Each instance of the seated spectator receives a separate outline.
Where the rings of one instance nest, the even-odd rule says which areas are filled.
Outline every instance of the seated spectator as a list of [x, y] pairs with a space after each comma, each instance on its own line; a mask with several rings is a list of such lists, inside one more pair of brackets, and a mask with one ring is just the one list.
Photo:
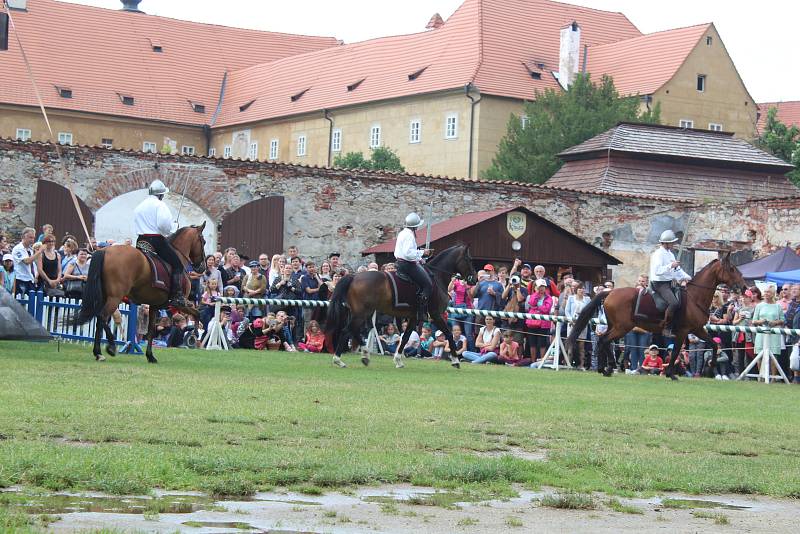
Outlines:
[[[456, 324], [452, 326], [452, 335], [455, 342], [456, 348], [456, 356], [459, 360], [463, 357], [463, 353], [467, 350], [468, 346], [466, 337], [462, 334], [462, 330], [460, 324]], [[446, 347], [444, 357], [451, 359], [449, 343]]]
[[233, 345], [234, 339], [230, 326], [230, 322], [231, 306], [223, 305], [220, 309], [220, 313], [218, 317], [214, 317], [209, 321], [208, 328], [206, 328], [203, 339], [201, 342], [201, 347], [205, 347], [207, 345], [209, 337], [209, 332], [218, 325], [222, 330], [223, 334], [230, 345]]
[[[677, 354], [677, 360], [675, 364], [675, 372], [679, 375], [683, 375], [687, 377], [692, 377], [692, 374], [690, 370], [690, 363], [688, 354], [685, 347]], [[671, 344], [667, 346], [667, 352], [669, 358], [675, 345]], [[663, 373], [667, 366], [666, 363], [663, 367], [662, 372]]]
[[449, 344], [446, 339], [445, 334], [441, 330], [437, 330], [434, 334], [430, 349], [431, 355], [433, 359], [439, 360], [443, 358], [446, 350], [449, 358]]
[[[412, 329], [407, 342], [403, 350], [403, 354], [408, 357], [418, 357], [420, 346], [420, 335], [416, 331]], [[403, 336], [407, 329], [411, 328], [408, 322], [404, 320], [401, 326]]]
[[275, 314], [275, 323], [270, 326], [272, 332], [275, 333], [280, 340], [282, 348], [289, 352], [296, 352], [297, 350], [294, 343], [294, 339], [292, 333], [292, 329], [294, 321], [293, 317], [288, 315], [283, 309]]
[[394, 324], [391, 323], [386, 325], [382, 333], [379, 337], [379, 341], [381, 344], [383, 351], [390, 354], [394, 354], [397, 350], [398, 345], [400, 340], [400, 336], [397, 332]]
[[476, 341], [476, 347], [480, 352], [465, 351], [463, 354], [464, 359], [476, 364], [489, 363], [497, 360], [500, 343], [500, 331], [495, 325], [495, 318], [488, 315], [485, 319], [485, 325], [480, 328]]
[[500, 348], [500, 353], [496, 362], [510, 366], [514, 366], [522, 360], [519, 343], [514, 340], [513, 334], [509, 331], [503, 331], [503, 339]]
[[160, 342], [159, 344], [163, 346], [167, 346], [167, 342], [171, 333], [173, 325], [168, 316], [161, 316], [156, 324], [155, 330], [154, 339]]
[[[719, 336], [712, 339], [720, 349], [717, 355], [715, 370], [715, 380], [730, 380], [731, 378], [735, 378], [731, 364], [731, 360], [726, 349], [722, 349], [722, 340]], [[712, 357], [712, 348], [708, 348], [705, 352], [704, 357], [704, 365], [709, 365]]]
[[432, 330], [430, 326], [426, 325], [422, 327], [420, 335], [420, 341], [419, 352], [418, 357], [424, 358], [428, 358], [432, 357], [431, 350], [431, 345], [433, 341]]
[[297, 345], [300, 350], [307, 352], [319, 353], [323, 351], [325, 340], [325, 334], [321, 331], [318, 321], [310, 320], [306, 332], [305, 341], [300, 343]]
[[185, 347], [185, 337], [188, 332], [194, 329], [188, 323], [187, 318], [183, 315], [177, 312], [172, 319], [172, 326], [169, 332], [167, 340], [167, 347]]
[[661, 373], [663, 366], [663, 361], [658, 346], [652, 343], [648, 349], [644, 360], [640, 366], [637, 374], [652, 374], [657, 375]]
[[264, 330], [263, 312], [259, 307], [255, 307], [250, 310], [249, 317], [243, 318], [237, 329], [238, 344], [239, 348], [264, 350], [262, 349], [266, 346], [267, 334]]

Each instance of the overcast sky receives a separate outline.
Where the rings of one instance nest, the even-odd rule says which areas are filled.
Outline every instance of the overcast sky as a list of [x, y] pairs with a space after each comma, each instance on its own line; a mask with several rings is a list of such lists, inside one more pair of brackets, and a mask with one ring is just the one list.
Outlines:
[[[722, 0], [674, 0], [655, 2], [636, 0], [570, 0], [569, 3], [624, 13], [644, 33], [708, 22], [714, 22], [748, 89], [757, 102], [788, 100], [800, 100], [800, 69], [796, 68], [797, 44], [794, 25], [800, 20], [800, 2], [785, 0], [763, 0], [757, 3]], [[433, 12], [439, 12], [446, 20], [463, 0], [406, 0], [398, 1], [376, 0], [311, 0], [295, 1], [279, 0], [143, 0], [139, 8], [148, 13], [203, 22], [281, 32], [334, 36], [346, 42], [353, 42], [376, 37], [422, 31]], [[66, 0], [72, 2], [117, 9], [121, 4], [120, 0]]]

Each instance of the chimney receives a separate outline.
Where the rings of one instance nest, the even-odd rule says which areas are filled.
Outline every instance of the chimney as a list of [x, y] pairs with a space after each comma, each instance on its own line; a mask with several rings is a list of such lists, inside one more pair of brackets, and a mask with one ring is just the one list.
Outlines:
[[443, 26], [444, 22], [442, 18], [439, 13], [435, 13], [430, 19], [426, 26], [426, 30], [434, 30], [439, 28]]
[[560, 46], [559, 65], [558, 80], [563, 89], [568, 89], [574, 80], [579, 70], [580, 42], [581, 30], [577, 22], [574, 21], [560, 30]]
[[122, 10], [130, 12], [143, 13], [138, 6], [142, 0], [122, 0], [123, 7]]

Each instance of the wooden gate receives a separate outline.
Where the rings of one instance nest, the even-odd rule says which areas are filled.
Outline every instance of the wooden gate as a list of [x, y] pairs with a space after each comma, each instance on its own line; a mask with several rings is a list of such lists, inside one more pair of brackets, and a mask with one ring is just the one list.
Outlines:
[[272, 196], [253, 201], [239, 208], [224, 218], [221, 225], [220, 248], [235, 247], [239, 253], [252, 259], [256, 259], [260, 253], [267, 253], [270, 257], [274, 254], [283, 252], [284, 215], [284, 196]]
[[[80, 246], [84, 245], [87, 239], [68, 189], [54, 182], [41, 179], [37, 181], [35, 221], [35, 227], [38, 235], [43, 224], [49, 224], [53, 225], [57, 241], [57, 246], [60, 246], [60, 242], [64, 235], [69, 234], [75, 236]], [[93, 234], [94, 218], [90, 209], [79, 197], [78, 200], [88, 231]]]

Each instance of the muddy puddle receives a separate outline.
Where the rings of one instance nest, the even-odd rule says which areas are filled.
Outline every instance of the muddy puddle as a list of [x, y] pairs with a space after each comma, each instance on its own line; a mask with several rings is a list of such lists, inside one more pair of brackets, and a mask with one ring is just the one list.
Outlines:
[[703, 508], [712, 509], [745, 510], [751, 508], [751, 507], [708, 500], [692, 499], [666, 498], [661, 500], [661, 505], [666, 508], [683, 509], [698, 509]]
[[82, 512], [124, 514], [165, 513], [185, 514], [214, 508], [214, 501], [211, 497], [192, 495], [179, 495], [156, 497], [125, 497], [90, 495], [62, 494], [54, 494], [50, 495], [9, 492], [5, 492], [0, 495], [0, 506], [4, 506], [31, 514], [61, 514]]

